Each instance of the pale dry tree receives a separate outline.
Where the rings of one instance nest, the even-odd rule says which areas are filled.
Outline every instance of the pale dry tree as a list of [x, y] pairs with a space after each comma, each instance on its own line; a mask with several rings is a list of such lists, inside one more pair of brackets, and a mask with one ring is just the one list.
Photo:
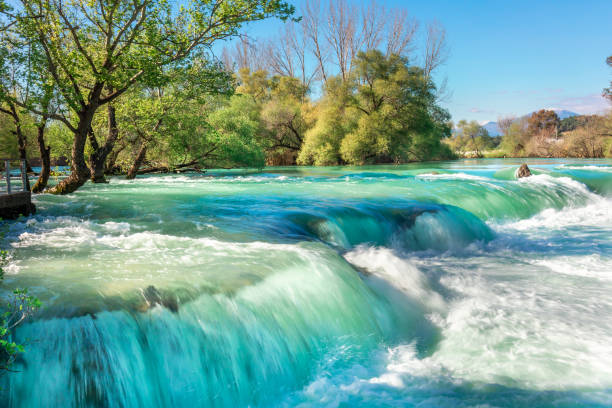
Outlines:
[[429, 78], [441, 65], [445, 64], [450, 54], [447, 38], [446, 30], [439, 22], [435, 20], [427, 26], [426, 37], [426, 44], [424, 49], [423, 62], [423, 67], [425, 75]]
[[269, 71], [273, 74], [299, 78], [305, 88], [309, 88], [317, 75], [317, 71], [310, 68], [307, 59], [307, 45], [306, 24], [303, 19], [300, 23], [290, 22], [283, 26], [279, 35], [274, 41], [269, 41], [265, 46], [265, 62]]
[[336, 64], [343, 80], [347, 80], [350, 72], [351, 62], [357, 51], [356, 42], [358, 42], [357, 33], [357, 9], [349, 7], [347, 0], [330, 0], [329, 5], [327, 19], [327, 26], [324, 33], [331, 50], [334, 55]]
[[497, 120], [498, 127], [503, 135], [506, 135], [511, 125], [516, 121], [516, 117], [512, 116], [508, 116], [504, 117], [499, 117]]
[[403, 9], [393, 10], [387, 19], [386, 52], [387, 55], [396, 54], [394, 55], [408, 56], [415, 50], [414, 41], [419, 25], [417, 21], [409, 16], [407, 11]]
[[358, 37], [359, 41], [357, 43], [360, 49], [369, 50], [379, 48], [384, 39], [385, 29], [387, 16], [384, 6], [380, 6], [376, 1], [372, 0], [367, 7], [362, 8], [360, 34]]
[[329, 58], [329, 50], [324, 41], [322, 32], [323, 28], [321, 13], [321, 7], [320, 0], [306, 0], [303, 4], [304, 13], [302, 17], [302, 21], [304, 28], [304, 34], [317, 63], [317, 68], [321, 79], [326, 83], [328, 78], [326, 68]]
[[256, 46], [256, 42], [245, 35], [241, 35], [231, 48], [225, 47], [222, 52], [221, 59], [226, 69], [237, 71], [246, 68], [253, 72], [260, 70], [265, 69], [265, 59], [262, 54], [262, 49]]

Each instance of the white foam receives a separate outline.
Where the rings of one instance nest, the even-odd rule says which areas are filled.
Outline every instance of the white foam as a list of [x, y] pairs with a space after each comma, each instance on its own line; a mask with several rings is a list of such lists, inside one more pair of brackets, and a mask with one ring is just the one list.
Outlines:
[[272, 176], [250, 175], [246, 176], [240, 175], [221, 175], [217, 176], [205, 175], [192, 176], [178, 175], [168, 175], [164, 176], [153, 176], [139, 177], [133, 180], [117, 179], [112, 179], [111, 184], [130, 185], [146, 184], [149, 185], [172, 185], [197, 184], [220, 183], [218, 184], [235, 183], [265, 183], [291, 181], [296, 178], [284, 175]]
[[460, 172], [458, 173], [450, 173], [440, 174], [426, 173], [417, 175], [416, 178], [431, 179], [456, 180], [462, 180], [485, 181], [491, 181], [491, 179], [485, 177], [473, 175], [465, 173]]
[[545, 187], [556, 187], [561, 186], [590, 196], [597, 197], [597, 195], [591, 192], [585, 184], [568, 177], [555, 177], [545, 174], [538, 174], [516, 180], [516, 182], [521, 183], [534, 184]]
[[567, 169], [572, 170], [585, 170], [589, 171], [608, 172], [612, 172], [612, 166], [600, 165], [602, 166], [596, 165], [575, 166], [571, 165], [562, 165], [558, 167], [557, 168], [561, 170]]
[[362, 246], [345, 254], [345, 258], [351, 263], [384, 280], [413, 299], [424, 305], [433, 311], [442, 311], [445, 307], [445, 303], [441, 296], [430, 288], [426, 277], [412, 264], [407, 260], [401, 258], [394, 254], [393, 251], [387, 248], [375, 248]]
[[550, 389], [580, 387], [611, 387], [612, 383], [612, 323], [600, 318], [612, 312], [612, 303], [601, 298], [606, 291], [598, 282], [583, 282], [583, 288], [576, 288], [573, 282], [560, 278], [556, 280], [537, 280], [537, 267], [528, 275], [520, 265], [496, 266], [486, 270], [474, 270], [467, 264], [466, 269], [442, 278], [442, 284], [463, 295], [449, 306], [449, 312], [441, 324], [444, 338], [431, 358], [449, 370], [456, 377], [471, 381], [526, 387], [532, 389]]
[[510, 223], [503, 225], [503, 230], [531, 231], [543, 229], [544, 230], [558, 230], [573, 226], [607, 228], [612, 224], [612, 200], [602, 198], [597, 196], [592, 198], [591, 203], [585, 206], [576, 208], [568, 207], [559, 210], [553, 209], [547, 209], [530, 218]]
[[572, 276], [584, 277], [608, 281], [612, 281], [612, 257], [606, 257], [602, 254], [594, 253], [594, 254], [582, 256], [559, 256], [551, 258], [541, 259], [533, 259], [528, 262], [545, 267], [551, 271], [557, 273]]

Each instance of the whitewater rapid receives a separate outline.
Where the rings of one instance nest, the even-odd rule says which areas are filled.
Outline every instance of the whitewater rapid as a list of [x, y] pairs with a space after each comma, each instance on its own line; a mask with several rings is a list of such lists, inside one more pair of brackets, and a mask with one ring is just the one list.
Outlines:
[[[270, 169], [263, 173], [211, 171], [211, 176], [152, 176], [128, 182], [114, 178], [108, 186], [90, 186], [68, 197], [37, 196], [37, 216], [3, 224], [2, 247], [11, 250], [3, 290], [28, 286], [45, 304], [36, 317], [16, 330], [15, 337], [29, 344], [15, 366], [19, 372], [0, 377], [2, 402], [13, 407], [64, 406], [160, 407], [173, 406], [432, 406], [535, 406], [612, 406], [612, 193], [612, 162], [544, 161], [529, 163], [536, 176], [516, 181], [512, 175], [518, 162], [484, 160], [396, 167]], [[150, 293], [159, 293], [159, 301], [151, 300]]]

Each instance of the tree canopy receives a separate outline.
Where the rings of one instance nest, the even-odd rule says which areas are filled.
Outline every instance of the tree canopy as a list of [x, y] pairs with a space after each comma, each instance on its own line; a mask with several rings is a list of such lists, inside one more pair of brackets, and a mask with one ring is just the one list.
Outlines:
[[[394, 163], [452, 157], [452, 152], [441, 141], [450, 135], [449, 113], [439, 106], [444, 87], [435, 86], [434, 73], [447, 57], [446, 34], [440, 24], [429, 24], [423, 34], [424, 50], [415, 47], [419, 24], [403, 10], [388, 10], [374, 3], [365, 8], [353, 8], [344, 0], [323, 7], [316, 1], [305, 1], [300, 18], [292, 18], [294, 7], [281, 0], [199, 0], [172, 2], [164, 0], [16, 0], [0, 7], [0, 106], [0, 138], [11, 142], [3, 149], [26, 158], [42, 168], [35, 191], [44, 190], [53, 162], [70, 164], [70, 174], [46, 191], [69, 194], [88, 180], [100, 184], [111, 174], [125, 174], [129, 179], [146, 172], [222, 167], [306, 164], [328, 165], [341, 164]], [[257, 43], [240, 35], [234, 52], [225, 51], [221, 63], [212, 52], [213, 43], [238, 36], [246, 23], [272, 17], [287, 21], [277, 37]]]
[[[58, 193], [69, 193], [87, 181], [90, 171], [85, 160], [85, 147], [94, 116], [100, 107], [113, 102], [137, 84], [154, 87], [161, 86], [168, 81], [165, 69], [186, 63], [195, 52], [211, 46], [214, 42], [237, 35], [243, 23], [271, 17], [286, 19], [293, 13], [294, 8], [281, 0], [200, 0], [183, 3], [171, 3], [164, 0], [70, 0], [66, 1], [46, 0], [23, 0], [16, 3], [13, 9], [2, 8], [5, 21], [14, 20], [14, 25], [9, 31], [25, 44], [36, 43], [42, 50], [43, 62], [58, 90], [63, 110], [52, 114], [51, 118], [62, 122], [74, 135], [71, 157], [71, 175], [52, 190]], [[116, 140], [116, 132], [109, 132], [107, 141], [96, 159], [105, 160]], [[42, 113], [36, 109], [16, 100], [20, 106], [29, 108], [33, 113]]]
[[435, 86], [422, 68], [410, 66], [406, 58], [393, 54], [386, 56], [376, 49], [357, 54], [354, 70], [349, 80], [342, 82], [330, 82], [326, 88], [325, 101], [315, 127], [307, 135], [304, 147], [299, 159], [301, 163], [327, 164], [336, 163], [360, 164], [373, 163], [397, 163], [415, 160], [424, 160], [450, 156], [440, 141], [450, 135], [449, 114], [436, 103]]

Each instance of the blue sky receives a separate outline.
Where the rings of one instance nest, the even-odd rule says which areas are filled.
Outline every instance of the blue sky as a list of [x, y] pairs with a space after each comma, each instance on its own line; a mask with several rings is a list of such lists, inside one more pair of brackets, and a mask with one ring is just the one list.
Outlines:
[[[612, 78], [612, 70], [605, 63], [606, 56], [612, 55], [612, 0], [512, 0], [431, 0], [425, 1], [377, 0], [386, 6], [404, 8], [423, 25], [435, 19], [444, 25], [447, 31], [451, 52], [447, 63], [438, 74], [439, 78], [446, 77], [452, 94], [444, 104], [455, 120], [464, 119], [483, 121], [495, 120], [502, 115], [520, 115], [542, 108], [566, 109], [580, 113], [594, 113], [610, 107], [600, 96], [603, 88], [607, 86]], [[257, 38], [273, 35], [282, 23], [267, 21], [248, 28], [250, 36]], [[361, 4], [360, 0], [348, 0], [356, 5]]]

